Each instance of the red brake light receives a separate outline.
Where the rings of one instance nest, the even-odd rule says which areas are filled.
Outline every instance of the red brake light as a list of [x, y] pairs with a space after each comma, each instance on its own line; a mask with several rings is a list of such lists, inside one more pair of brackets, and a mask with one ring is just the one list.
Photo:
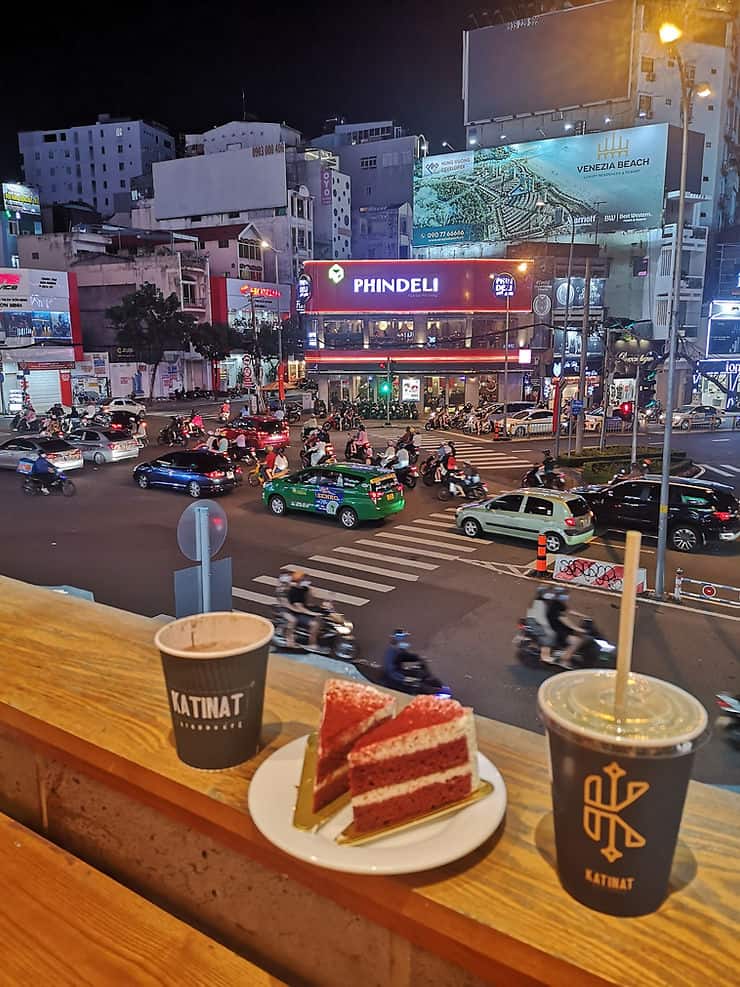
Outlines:
[[396, 485], [396, 489], [399, 493], [403, 493], [403, 487], [401, 483], [397, 483]]
[[370, 498], [376, 505], [381, 496], [379, 492], [372, 489], [369, 494]]
[[207, 477], [212, 479], [221, 478], [225, 476], [225, 471], [216, 470], [217, 471], [212, 471], [206, 474]]
[[116, 443], [110, 442], [107, 445], [107, 446], [110, 450], [114, 450], [116, 447]]
[[730, 512], [726, 511], [715, 511], [711, 513], [713, 517], [722, 522], [728, 522], [732, 516]]
[[565, 517], [565, 525], [570, 528], [575, 528], [577, 524], [576, 518], [572, 517]]

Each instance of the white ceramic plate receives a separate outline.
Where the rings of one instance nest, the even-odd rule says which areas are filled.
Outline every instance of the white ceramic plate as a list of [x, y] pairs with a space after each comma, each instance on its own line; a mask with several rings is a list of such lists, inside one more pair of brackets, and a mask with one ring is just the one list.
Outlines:
[[389, 875], [418, 872], [447, 864], [464, 856], [478, 847], [497, 829], [504, 815], [507, 799], [505, 783], [497, 768], [484, 756], [478, 753], [480, 779], [490, 781], [495, 790], [489, 796], [445, 818], [423, 823], [409, 830], [396, 833], [359, 846], [339, 846], [334, 839], [352, 820], [351, 808], [347, 806], [316, 833], [298, 830], [291, 824], [301, 775], [306, 741], [305, 735], [278, 750], [259, 767], [249, 787], [249, 811], [256, 826], [268, 840], [290, 855], [325, 868], [352, 873]]

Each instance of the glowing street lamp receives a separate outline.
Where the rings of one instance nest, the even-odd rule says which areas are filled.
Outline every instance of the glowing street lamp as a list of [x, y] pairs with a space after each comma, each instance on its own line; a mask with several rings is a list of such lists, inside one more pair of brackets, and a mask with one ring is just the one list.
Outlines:
[[661, 43], [668, 45], [672, 44], [679, 40], [683, 35], [683, 31], [676, 25], [671, 22], [664, 22], [659, 29], [659, 36]]

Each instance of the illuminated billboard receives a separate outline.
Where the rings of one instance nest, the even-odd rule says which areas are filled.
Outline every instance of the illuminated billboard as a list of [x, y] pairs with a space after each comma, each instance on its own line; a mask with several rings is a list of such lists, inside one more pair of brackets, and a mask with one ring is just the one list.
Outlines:
[[15, 213], [39, 215], [41, 211], [38, 191], [32, 187], [16, 183], [2, 183], [2, 196], [4, 209]]
[[667, 123], [424, 157], [415, 162], [413, 216], [415, 247], [486, 241], [509, 242], [571, 233], [571, 214], [577, 230], [606, 232], [642, 230], [661, 226], [669, 130]]
[[517, 20], [464, 32], [463, 60], [465, 123], [472, 124], [525, 114], [539, 115], [591, 104], [628, 98], [630, 94], [630, 71], [633, 13], [633, 0], [607, 0], [599, 3], [524, 17]]
[[7, 346], [51, 342], [72, 344], [73, 339], [70, 294], [70, 285], [67, 273], [63, 272], [2, 268], [0, 272], [0, 329], [5, 333]]
[[533, 265], [509, 259], [459, 260], [328, 261], [306, 261], [303, 266], [312, 283], [312, 293], [305, 306], [306, 313], [340, 314], [357, 313], [402, 314], [418, 312], [506, 312], [530, 312], [532, 303]]

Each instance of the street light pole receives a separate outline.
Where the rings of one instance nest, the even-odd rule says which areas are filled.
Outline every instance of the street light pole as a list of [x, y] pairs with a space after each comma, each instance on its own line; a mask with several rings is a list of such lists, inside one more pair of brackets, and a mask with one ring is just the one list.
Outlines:
[[570, 309], [572, 270], [575, 236], [575, 218], [571, 210], [566, 206], [561, 207], [568, 213], [571, 225], [571, 234], [568, 258], [566, 292], [566, 299], [561, 360], [561, 384], [558, 388], [556, 394], [555, 420], [556, 424], [554, 457], [557, 461], [559, 455], [561, 431], [562, 383], [564, 376], [567, 335]]
[[668, 328], [668, 368], [664, 435], [663, 441], [656, 569], [655, 595], [659, 600], [665, 597], [665, 574], [668, 522], [669, 481], [670, 477], [676, 353], [680, 299], [681, 277], [681, 256], [682, 252], [688, 153], [688, 132], [692, 92], [681, 55], [676, 50], [675, 57], [679, 71], [681, 87], [682, 146], [678, 210], [673, 248], [673, 280]]
[[584, 292], [584, 306], [582, 322], [578, 398], [581, 403], [581, 410], [576, 418], [576, 454], [581, 454], [583, 450], [585, 416], [584, 412], [586, 401], [586, 382], [590, 311], [591, 262], [591, 258], [587, 256], [585, 269]]

